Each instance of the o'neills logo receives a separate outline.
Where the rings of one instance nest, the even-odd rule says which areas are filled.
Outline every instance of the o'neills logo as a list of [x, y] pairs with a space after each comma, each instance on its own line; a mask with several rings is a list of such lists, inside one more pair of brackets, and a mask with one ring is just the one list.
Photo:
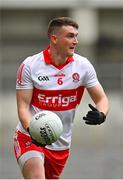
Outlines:
[[57, 96], [47, 96], [43, 94], [40, 94], [38, 95], [39, 103], [43, 103], [41, 104], [54, 107], [64, 106], [62, 107], [67, 106], [69, 106], [69, 104], [77, 101], [77, 99], [76, 95], [71, 96], [67, 96], [63, 97], [62, 94], [60, 94]]
[[41, 137], [43, 137], [44, 141], [45, 139], [46, 144], [51, 144], [51, 141], [55, 141], [55, 139], [52, 131], [50, 127], [46, 122], [45, 125], [42, 127], [40, 127], [40, 133]]

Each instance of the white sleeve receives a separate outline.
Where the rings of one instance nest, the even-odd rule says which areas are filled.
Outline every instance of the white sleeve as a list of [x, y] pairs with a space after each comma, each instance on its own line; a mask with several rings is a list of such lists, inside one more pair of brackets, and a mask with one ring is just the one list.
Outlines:
[[89, 61], [87, 64], [87, 69], [84, 81], [84, 84], [86, 88], [92, 87], [98, 84], [99, 83], [96, 72], [93, 66]]
[[20, 66], [17, 73], [16, 90], [17, 89], [33, 89], [33, 84], [31, 76], [31, 72], [30, 67], [28, 63], [23, 62]]

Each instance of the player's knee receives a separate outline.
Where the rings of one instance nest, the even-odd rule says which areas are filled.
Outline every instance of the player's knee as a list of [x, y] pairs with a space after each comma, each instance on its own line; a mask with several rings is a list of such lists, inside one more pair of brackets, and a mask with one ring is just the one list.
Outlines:
[[37, 173], [33, 173], [33, 174], [30, 179], [45, 179], [45, 176], [39, 172]]
[[36, 172], [32, 171], [34, 172], [23, 173], [24, 178], [27, 179], [45, 179], [45, 175], [43, 174], [40, 173], [42, 172]]
[[42, 163], [43, 162], [38, 161], [41, 159], [35, 158], [37, 159], [33, 158], [25, 162], [25, 164], [24, 164], [22, 172], [25, 179], [45, 179], [44, 167]]

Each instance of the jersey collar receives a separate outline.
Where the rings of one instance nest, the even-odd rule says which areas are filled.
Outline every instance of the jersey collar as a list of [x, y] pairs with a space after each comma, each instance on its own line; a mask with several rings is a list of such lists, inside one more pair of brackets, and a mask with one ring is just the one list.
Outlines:
[[65, 63], [61, 65], [56, 65], [53, 61], [53, 60], [48, 51], [48, 50], [50, 47], [49, 45], [43, 52], [45, 62], [47, 63], [45, 64], [51, 64], [56, 67], [56, 68], [61, 69], [66, 65], [74, 60], [73, 57], [68, 57]]

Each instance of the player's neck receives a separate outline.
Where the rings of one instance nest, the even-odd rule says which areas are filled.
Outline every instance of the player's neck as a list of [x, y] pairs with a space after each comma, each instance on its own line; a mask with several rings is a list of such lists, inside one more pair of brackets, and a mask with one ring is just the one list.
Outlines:
[[52, 58], [53, 62], [57, 65], [61, 65], [65, 63], [67, 59], [68, 58], [63, 56], [58, 52], [57, 52], [55, 48], [51, 47], [50, 47], [48, 51], [49, 51], [49, 53]]

